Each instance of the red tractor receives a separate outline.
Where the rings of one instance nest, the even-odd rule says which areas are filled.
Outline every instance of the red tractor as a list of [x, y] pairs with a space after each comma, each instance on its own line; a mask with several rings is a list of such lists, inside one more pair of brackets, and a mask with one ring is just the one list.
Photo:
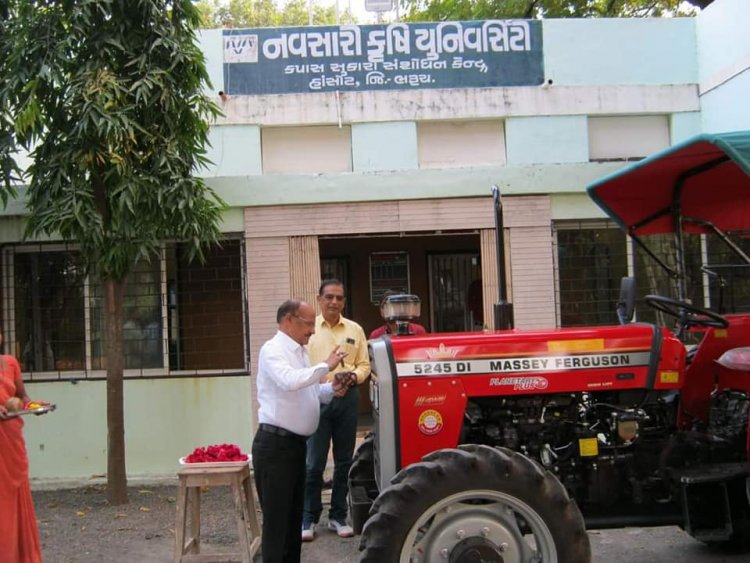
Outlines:
[[[632, 320], [635, 296], [632, 279], [624, 279], [618, 325], [540, 330], [506, 330], [385, 337], [370, 342], [374, 431], [357, 452], [349, 477], [353, 524], [361, 533], [362, 562], [538, 562], [583, 563], [591, 560], [587, 529], [638, 526], [677, 525], [702, 542], [743, 544], [750, 539], [749, 417], [750, 403], [750, 314], [721, 314], [690, 302], [684, 245], [690, 236], [713, 237], [727, 244], [739, 265], [750, 267], [750, 260], [734, 237], [750, 233], [750, 132], [700, 136], [643, 160], [588, 187], [589, 196], [671, 275], [676, 296], [646, 295], [645, 303], [676, 322], [670, 328]], [[647, 238], [667, 234], [673, 240], [674, 256], [667, 261], [648, 248]], [[703, 264], [706, 277], [712, 270]]]

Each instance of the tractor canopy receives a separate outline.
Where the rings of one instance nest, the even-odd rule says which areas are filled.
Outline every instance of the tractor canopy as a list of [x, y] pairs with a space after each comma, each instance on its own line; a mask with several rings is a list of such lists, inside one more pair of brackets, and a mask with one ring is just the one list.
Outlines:
[[724, 232], [750, 230], [750, 130], [716, 134], [702, 134], [657, 153], [597, 181], [587, 187], [589, 195], [625, 232], [635, 236], [681, 232], [690, 233], [705, 233], [717, 229]]

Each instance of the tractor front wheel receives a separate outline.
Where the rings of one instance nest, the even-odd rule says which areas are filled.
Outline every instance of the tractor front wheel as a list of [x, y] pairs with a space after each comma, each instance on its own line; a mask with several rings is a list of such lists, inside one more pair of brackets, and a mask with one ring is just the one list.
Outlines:
[[354, 454], [348, 477], [349, 481], [370, 480], [374, 480], [374, 451], [373, 442], [374, 438], [371, 432], [365, 438], [363, 442]]
[[381, 493], [373, 505], [370, 518], [364, 527], [361, 546], [363, 552], [360, 561], [383, 563], [421, 563], [445, 561], [449, 563], [495, 562], [500, 563], [584, 563], [590, 561], [590, 547], [581, 513], [556, 477], [528, 458], [510, 450], [479, 445], [469, 445], [454, 449], [440, 450], [425, 457], [423, 461], [404, 468], [393, 479], [390, 486]]

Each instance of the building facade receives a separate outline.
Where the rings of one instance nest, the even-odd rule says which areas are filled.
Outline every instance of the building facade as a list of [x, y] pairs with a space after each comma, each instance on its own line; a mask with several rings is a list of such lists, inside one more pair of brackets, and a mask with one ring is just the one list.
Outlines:
[[[224, 217], [225, 242], [202, 266], [185, 261], [179, 244], [165, 244], [159, 260], [141, 266], [130, 282], [126, 308], [126, 445], [129, 476], [154, 476], [172, 473], [179, 457], [201, 444], [232, 441], [248, 450], [254, 430], [254, 365], [260, 345], [274, 333], [276, 306], [291, 295], [314, 302], [321, 277], [341, 277], [349, 295], [347, 314], [369, 331], [381, 323], [376, 304], [386, 288], [412, 292], [422, 297], [422, 325], [437, 332], [493, 328], [492, 307], [498, 299], [498, 275], [504, 275], [518, 328], [616, 323], [614, 308], [621, 275], [643, 273], [639, 254], [587, 198], [585, 185], [633, 161], [699, 133], [750, 128], [750, 111], [743, 102], [750, 90], [750, 42], [737, 27], [750, 16], [750, 8], [742, 0], [718, 0], [695, 19], [548, 20], [532, 22], [449, 22], [430, 24], [206, 31], [199, 36], [223, 117], [211, 126], [211, 167], [202, 173], [230, 207]], [[26, 425], [33, 478], [71, 480], [103, 474], [106, 468], [106, 422], [99, 285], [78, 271], [75, 246], [52, 241], [21, 242], [23, 203], [15, 201], [1, 216], [3, 321], [7, 352], [18, 355], [32, 396], [58, 403], [58, 411]], [[505, 264], [497, 264], [493, 184], [502, 191]], [[713, 290], [708, 282], [701, 298], [710, 302]], [[646, 293], [664, 283], [654, 278]]]

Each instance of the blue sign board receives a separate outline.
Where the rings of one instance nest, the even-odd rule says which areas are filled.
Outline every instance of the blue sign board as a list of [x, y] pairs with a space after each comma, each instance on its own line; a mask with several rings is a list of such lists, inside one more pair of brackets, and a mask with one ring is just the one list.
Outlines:
[[353, 91], [434, 88], [471, 88], [538, 85], [544, 81], [541, 22], [536, 20], [486, 20], [480, 21], [367, 25], [354, 25], [223, 30], [224, 91], [231, 95], [249, 95], [339, 91]]

